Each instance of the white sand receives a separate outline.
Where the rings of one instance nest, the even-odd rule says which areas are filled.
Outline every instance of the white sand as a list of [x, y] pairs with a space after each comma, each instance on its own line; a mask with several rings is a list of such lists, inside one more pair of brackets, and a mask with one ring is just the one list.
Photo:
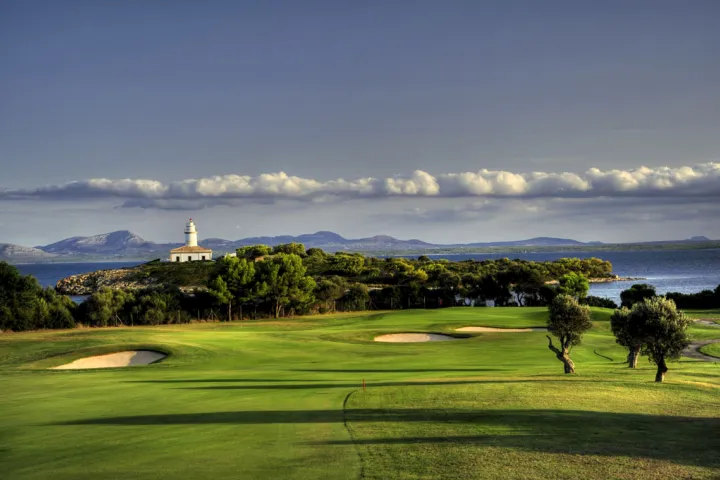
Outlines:
[[166, 355], [160, 352], [144, 350], [139, 350], [135, 351], [125, 351], [104, 355], [81, 358], [70, 363], [54, 367], [52, 369], [66, 370], [67, 369], [83, 369], [114, 368], [150, 364], [166, 357]]
[[482, 327], [476, 327], [470, 326], [456, 329], [456, 331], [465, 332], [500, 332], [504, 333], [523, 332], [543, 331], [547, 331], [547, 328], [543, 327], [521, 328], [504, 328]]
[[389, 334], [378, 336], [373, 339], [377, 342], [406, 343], [422, 342], [443, 341], [457, 340], [457, 338], [451, 336], [438, 334], [410, 333], [403, 333], [401, 334]]

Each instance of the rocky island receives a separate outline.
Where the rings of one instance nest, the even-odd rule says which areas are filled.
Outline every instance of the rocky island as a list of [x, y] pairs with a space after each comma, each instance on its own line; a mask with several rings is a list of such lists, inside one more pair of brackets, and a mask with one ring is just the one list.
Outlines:
[[56, 292], [67, 295], [90, 295], [105, 287], [116, 289], [140, 289], [150, 287], [175, 286], [185, 291], [190, 291], [196, 289], [204, 289], [210, 274], [215, 263], [211, 261], [179, 263], [154, 261], [137, 266], [118, 269], [108, 269], [74, 275], [59, 280], [55, 286]]
[[[116, 289], [140, 289], [150, 287], [175, 286], [184, 291], [189, 291], [206, 288], [207, 282], [216, 262], [211, 261], [201, 262], [190, 262], [178, 263], [155, 260], [138, 266], [118, 269], [108, 269], [74, 275], [59, 280], [55, 287], [56, 291], [61, 294], [82, 296], [91, 295], [104, 287]], [[589, 283], [602, 283], [645, 280], [639, 277], [621, 277], [617, 275], [611, 275], [604, 277], [589, 277]], [[549, 285], [554, 285], [559, 282], [555, 279], [545, 282]]]

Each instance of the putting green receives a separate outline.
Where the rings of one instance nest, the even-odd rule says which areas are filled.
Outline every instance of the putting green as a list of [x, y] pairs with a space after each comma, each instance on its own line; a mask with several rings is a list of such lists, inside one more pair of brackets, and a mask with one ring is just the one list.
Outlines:
[[[545, 327], [546, 311], [541, 308], [456, 308], [439, 310], [337, 315], [259, 322], [38, 332], [0, 335], [0, 457], [4, 479], [155, 479], [246, 478], [250, 479], [575, 478], [718, 478], [720, 465], [720, 364], [687, 359], [671, 364], [666, 384], [653, 384], [654, 368], [643, 358], [637, 371], [624, 366], [625, 351], [615, 344], [609, 330], [609, 310], [593, 309], [594, 327], [572, 353], [579, 374], [562, 376], [562, 365], [547, 348], [545, 332], [469, 334], [463, 341], [392, 344], [372, 341], [376, 336], [401, 332], [448, 333], [467, 325], [509, 328]], [[127, 350], [153, 350], [169, 354], [161, 363], [129, 368], [93, 370], [49, 370], [80, 358]], [[720, 338], [720, 329], [695, 324], [691, 330], [697, 339]]]

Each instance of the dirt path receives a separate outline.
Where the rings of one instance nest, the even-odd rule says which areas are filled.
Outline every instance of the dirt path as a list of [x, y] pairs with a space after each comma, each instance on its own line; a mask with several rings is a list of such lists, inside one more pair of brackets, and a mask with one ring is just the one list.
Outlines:
[[714, 339], [716, 340], [709, 340], [697, 341], [690, 344], [683, 352], [683, 356], [712, 362], [720, 362], [720, 358], [715, 357], [701, 353], [698, 349], [703, 346], [714, 343], [720, 343], [720, 340]]
[[720, 327], [720, 324], [717, 323], [711, 319], [700, 319], [695, 321], [696, 324], [700, 324], [710, 326], [716, 327]]

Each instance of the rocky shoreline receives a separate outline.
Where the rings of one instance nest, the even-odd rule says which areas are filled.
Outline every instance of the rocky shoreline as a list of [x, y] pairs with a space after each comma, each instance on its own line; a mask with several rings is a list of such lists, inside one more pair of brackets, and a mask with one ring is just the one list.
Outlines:
[[154, 282], [150, 279], [137, 280], [137, 272], [130, 269], [110, 269], [74, 275], [62, 279], [57, 282], [55, 289], [58, 293], [66, 295], [90, 295], [105, 287], [116, 289], [140, 289], [153, 285]]
[[[56, 283], [55, 290], [60, 294], [72, 296], [82, 296], [91, 295], [104, 287], [115, 289], [137, 290], [149, 287], [160, 287], [169, 283], [159, 281], [150, 277], [141, 278], [136, 269], [125, 269], [103, 270], [69, 276], [60, 280]], [[197, 290], [204, 290], [206, 286], [190, 285], [176, 285], [181, 291], [190, 292]]]
[[[588, 279], [589, 284], [600, 283], [607, 283], [629, 281], [635, 281], [648, 280], [643, 277], [621, 277], [617, 275], [613, 275], [615, 276], [607, 277], [592, 278]], [[548, 285], [555, 285], [559, 283], [557, 279], [545, 282]]]

